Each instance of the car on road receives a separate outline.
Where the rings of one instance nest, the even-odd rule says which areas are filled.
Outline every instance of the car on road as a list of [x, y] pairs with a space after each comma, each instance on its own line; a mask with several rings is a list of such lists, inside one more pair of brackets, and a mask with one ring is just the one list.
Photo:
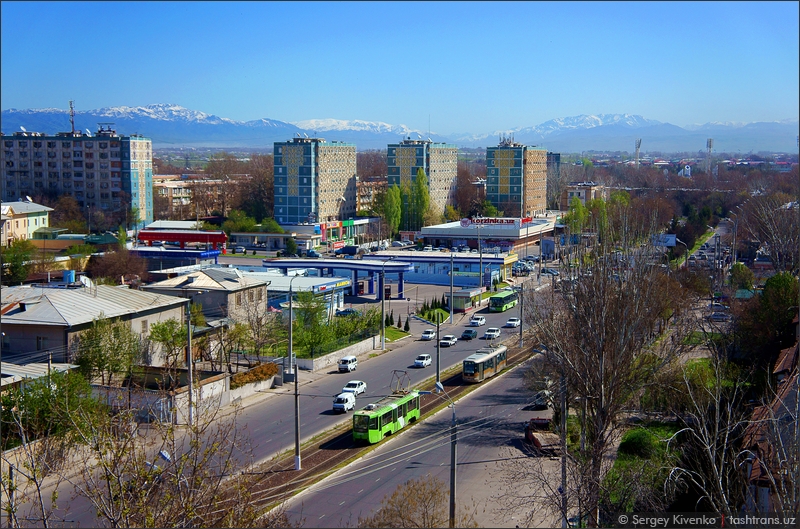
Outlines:
[[432, 329], [427, 329], [422, 332], [422, 333], [420, 337], [420, 340], [427, 341], [433, 340], [436, 336], [436, 331]]
[[730, 308], [728, 306], [718, 302], [713, 302], [709, 304], [707, 308], [713, 311], [726, 311]]
[[718, 322], [726, 322], [731, 321], [731, 316], [723, 312], [714, 312], [707, 318], [711, 321]]
[[357, 396], [361, 394], [366, 392], [367, 388], [367, 384], [365, 382], [358, 380], [350, 380], [342, 389], [342, 393], [352, 393]]
[[440, 341], [440, 346], [447, 347], [453, 346], [457, 343], [457, 339], [456, 336], [452, 335], [444, 335]]
[[349, 393], [342, 393], [334, 397], [333, 404], [333, 408], [332, 408], [334, 412], [345, 412], [353, 410], [355, 406], [355, 394], [347, 392]]
[[467, 329], [465, 330], [464, 330], [461, 336], [462, 341], [463, 340], [471, 340], [477, 338], [478, 334], [477, 330], [473, 329]]
[[559, 272], [557, 270], [550, 268], [543, 268], [541, 272], [542, 275], [544, 275], [559, 276]]
[[489, 328], [485, 331], [484, 335], [484, 339], [495, 339], [499, 338], [501, 334], [501, 330], [498, 328]]
[[339, 360], [338, 367], [338, 372], [349, 372], [357, 370], [357, 364], [358, 362], [355, 356], [349, 355], [351, 356], [346, 356]]
[[349, 316], [360, 316], [361, 314], [358, 310], [351, 308], [343, 308], [345, 309], [340, 309], [336, 311], [336, 316], [346, 317]]
[[323, 256], [320, 254], [315, 250], [311, 249], [306, 253], [305, 257], [310, 258], [320, 258]]
[[430, 354], [421, 354], [416, 357], [414, 362], [414, 366], [418, 368], [422, 368], [426, 367], [430, 365], [432, 360]]
[[472, 326], [481, 326], [486, 324], [486, 320], [485, 316], [478, 315], [474, 315], [471, 319], [469, 325]]
[[513, 317], [508, 319], [505, 325], [507, 327], [511, 327], [515, 328], [520, 326], [521, 322], [520, 318], [516, 317]]

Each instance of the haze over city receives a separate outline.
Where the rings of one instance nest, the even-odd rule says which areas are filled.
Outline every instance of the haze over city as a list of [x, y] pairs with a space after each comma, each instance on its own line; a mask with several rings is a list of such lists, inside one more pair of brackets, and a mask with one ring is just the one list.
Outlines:
[[67, 108], [71, 99], [79, 109], [171, 103], [234, 120], [269, 118], [293, 123], [315, 119], [363, 120], [389, 123], [441, 134], [485, 132], [535, 125], [552, 119], [585, 114], [628, 113], [681, 126], [714, 122], [746, 122], [797, 119], [800, 96], [798, 6], [797, 2], [588, 2], [517, 3], [498, 2], [2, 2], [2, 109]]

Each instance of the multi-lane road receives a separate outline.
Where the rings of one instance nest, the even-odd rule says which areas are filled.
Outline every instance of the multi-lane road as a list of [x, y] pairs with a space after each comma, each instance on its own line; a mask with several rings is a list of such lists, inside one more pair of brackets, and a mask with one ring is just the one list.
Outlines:
[[[531, 521], [547, 524], [549, 520], [536, 512], [532, 520], [526, 519], [532, 508], [514, 500], [504, 490], [509, 482], [502, 477], [526, 464], [532, 456], [523, 446], [523, 422], [533, 416], [551, 417], [551, 411], [530, 411], [531, 392], [524, 390], [523, 372], [531, 364], [528, 362], [499, 376], [484, 382], [481, 387], [456, 403], [457, 431], [457, 466], [456, 482], [458, 513], [472, 513], [481, 527], [505, 527], [526, 526]], [[441, 481], [449, 499], [452, 410], [445, 408], [429, 419], [388, 439], [377, 449], [289, 501], [286, 509], [291, 521], [314, 527], [355, 527], [359, 519], [374, 514], [384, 497], [409, 480], [431, 475]], [[533, 483], [518, 483], [519, 488], [529, 487]]]

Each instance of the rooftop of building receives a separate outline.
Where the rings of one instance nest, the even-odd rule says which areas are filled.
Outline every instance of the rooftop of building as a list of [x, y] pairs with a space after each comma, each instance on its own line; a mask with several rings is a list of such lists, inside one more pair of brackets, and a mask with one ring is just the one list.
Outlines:
[[3, 215], [10, 215], [10, 210], [17, 214], [23, 214], [38, 213], [54, 211], [52, 208], [29, 201], [17, 201], [13, 202], [1, 202], [0, 207]]

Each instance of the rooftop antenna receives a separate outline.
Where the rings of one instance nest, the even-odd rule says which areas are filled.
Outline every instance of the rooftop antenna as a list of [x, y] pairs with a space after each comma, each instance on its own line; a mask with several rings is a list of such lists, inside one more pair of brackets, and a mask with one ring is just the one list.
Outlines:
[[642, 140], [640, 139], [636, 139], [635, 144], [635, 167], [638, 171], [639, 168], [639, 164], [640, 150]]
[[75, 129], [74, 116], [75, 115], [74, 108], [74, 100], [70, 100], [69, 103], [70, 111], [70, 115], [71, 131], [73, 135], [75, 133]]
[[91, 132], [90, 129], [87, 128], [85, 129], [88, 136], [91, 136]]
[[27, 132], [27, 130], [24, 126], [20, 126], [21, 131], [23, 132]]

